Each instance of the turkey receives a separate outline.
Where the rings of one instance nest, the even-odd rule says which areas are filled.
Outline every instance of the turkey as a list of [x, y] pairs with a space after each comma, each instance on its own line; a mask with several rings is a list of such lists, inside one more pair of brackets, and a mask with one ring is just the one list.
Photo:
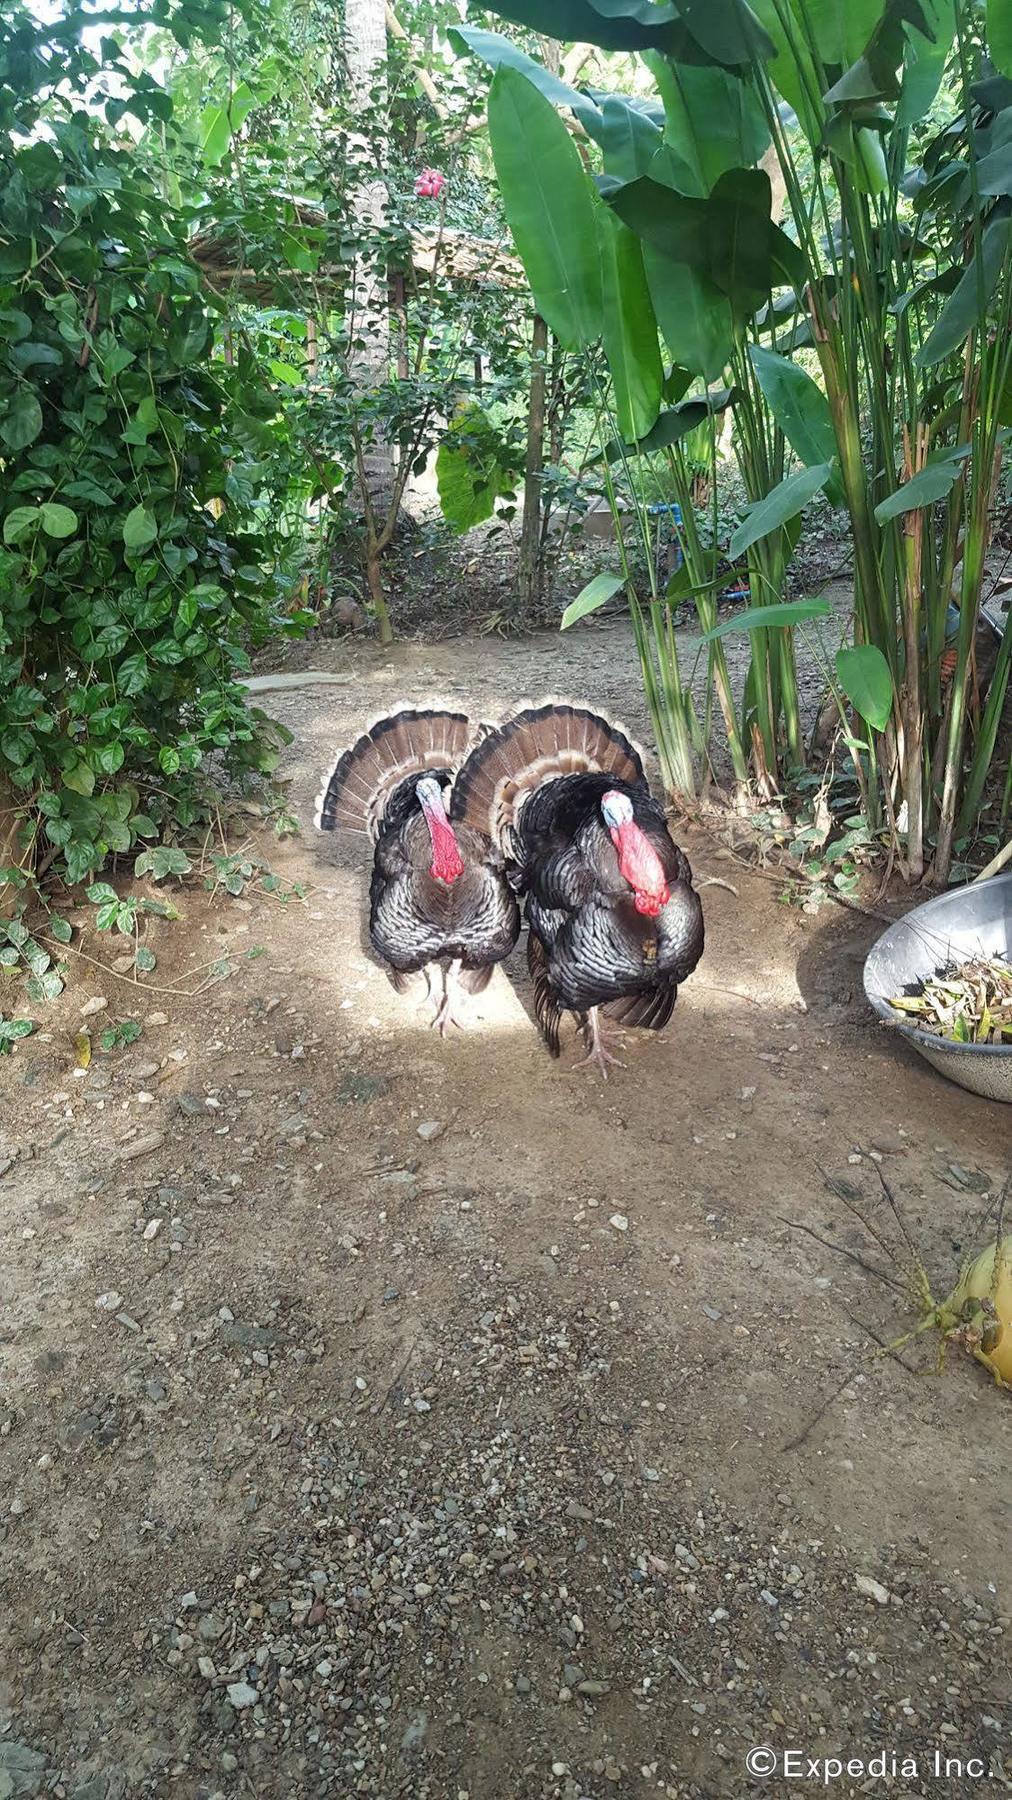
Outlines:
[[527, 896], [528, 952], [538, 1022], [551, 1053], [557, 1057], [563, 1011], [577, 1014], [588, 1051], [581, 1064], [599, 1067], [604, 1076], [615, 1061], [600, 1014], [621, 1025], [661, 1030], [671, 1017], [678, 986], [695, 968], [703, 951], [703, 916], [687, 859], [669, 835], [663, 810], [648, 789], [640, 753], [624, 732], [595, 712], [567, 703], [550, 701], [525, 708], [473, 746], [455, 781], [451, 812], [467, 828], [488, 834], [504, 850], [512, 883]]
[[444, 1037], [450, 1025], [461, 1025], [459, 989], [475, 996], [488, 985], [494, 965], [508, 955], [516, 943], [520, 926], [518, 904], [506, 880], [502, 855], [486, 833], [451, 823], [447, 810], [448, 786], [477, 733], [465, 714], [456, 712], [405, 706], [375, 722], [340, 758], [322, 790], [315, 821], [320, 829], [368, 832], [375, 846], [370, 892], [370, 939], [396, 990], [406, 992], [413, 974], [423, 973], [429, 1000], [438, 995], [433, 1023]]

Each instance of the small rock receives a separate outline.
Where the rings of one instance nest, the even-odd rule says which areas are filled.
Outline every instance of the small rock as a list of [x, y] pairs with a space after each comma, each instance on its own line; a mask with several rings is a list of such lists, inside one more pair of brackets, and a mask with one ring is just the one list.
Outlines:
[[626, 1232], [628, 1229], [628, 1219], [626, 1215], [619, 1213], [613, 1213], [609, 1219], [609, 1223], [612, 1228], [619, 1232]]
[[228, 1685], [226, 1692], [229, 1701], [235, 1709], [240, 1710], [256, 1704], [258, 1699], [258, 1692], [248, 1682], [238, 1681]]
[[101, 1294], [96, 1298], [95, 1303], [97, 1308], [114, 1313], [118, 1312], [123, 1306], [123, 1296], [113, 1289]]
[[702, 1307], [704, 1314], [710, 1321], [715, 1323], [720, 1321], [724, 1315], [720, 1309], [704, 1304]]
[[80, 1010], [82, 1018], [92, 1016], [107, 1008], [109, 1003], [105, 996], [96, 995], [89, 998], [82, 1006]]
[[144, 1241], [151, 1242], [157, 1235], [162, 1223], [160, 1218], [156, 1217], [149, 1220], [146, 1225], [143, 1234]]
[[441, 1136], [446, 1127], [441, 1121], [425, 1121], [417, 1126], [417, 1135], [425, 1141], [431, 1141]]
[[154, 1011], [145, 1016], [145, 1024], [149, 1026], [161, 1026], [168, 1023], [168, 1015], [160, 1011]]
[[855, 1578], [855, 1586], [864, 1596], [873, 1599], [880, 1605], [888, 1605], [890, 1598], [889, 1590], [872, 1577], [858, 1574]]

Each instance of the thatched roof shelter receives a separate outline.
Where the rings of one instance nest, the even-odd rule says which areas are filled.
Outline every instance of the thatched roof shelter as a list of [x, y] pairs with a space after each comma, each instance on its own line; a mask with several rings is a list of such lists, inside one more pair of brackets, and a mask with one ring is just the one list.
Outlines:
[[[454, 227], [416, 227], [410, 234], [410, 258], [400, 270], [394, 260], [390, 273], [419, 278], [422, 287], [435, 271], [449, 281], [520, 291], [527, 287], [522, 264], [495, 240], [479, 237]], [[253, 304], [285, 303], [293, 287], [303, 286], [300, 270], [270, 272], [246, 263], [247, 252], [237, 233], [212, 228], [196, 233], [189, 242], [190, 254], [201, 269], [206, 284], [217, 293], [239, 295]], [[345, 264], [320, 265], [314, 272], [315, 288], [337, 299], [348, 276]], [[320, 232], [327, 226], [327, 214], [314, 206], [293, 201], [293, 228]]]

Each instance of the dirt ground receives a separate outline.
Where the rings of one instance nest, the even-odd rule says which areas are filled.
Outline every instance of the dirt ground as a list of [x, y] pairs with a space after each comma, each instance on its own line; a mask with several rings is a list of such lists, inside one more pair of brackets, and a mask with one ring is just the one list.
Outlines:
[[[379, 1796], [417, 1800], [636, 1800], [823, 1791], [820, 1773], [749, 1774], [747, 1751], [894, 1761], [831, 1778], [833, 1794], [994, 1794], [1012, 1787], [1009, 1403], [977, 1365], [922, 1340], [891, 1357], [875, 1352], [917, 1321], [904, 1296], [819, 1239], [894, 1270], [827, 1182], [843, 1183], [879, 1232], [897, 1238], [879, 1178], [885, 1174], [939, 1294], [986, 1230], [1012, 1147], [1007, 1111], [945, 1084], [865, 1011], [859, 972], [877, 922], [831, 910], [808, 919], [701, 834], [685, 840], [703, 892], [708, 948], [664, 1035], [630, 1034], [625, 1065], [608, 1083], [549, 1059], [533, 1027], [522, 955], [494, 977], [474, 1028], [442, 1044], [367, 957], [362, 934], [366, 847], [313, 837], [309, 822], [321, 770], [364, 721], [397, 700], [440, 693], [479, 712], [560, 689], [598, 700], [643, 732], [639, 684], [624, 630], [607, 626], [584, 638], [323, 649], [340, 681], [270, 693], [270, 709], [296, 732], [287, 770], [303, 836], [266, 850], [281, 877], [310, 884], [305, 902], [178, 891], [182, 921], [150, 926], [158, 963], [145, 991], [71, 956], [68, 991], [0, 1069], [0, 1796]], [[77, 1070], [71, 1037], [90, 997], [109, 1001], [89, 1022], [146, 1019], [141, 1040]], [[190, 1000], [209, 963], [227, 954], [236, 972]], [[78, 931], [74, 948], [109, 963], [116, 946]]]

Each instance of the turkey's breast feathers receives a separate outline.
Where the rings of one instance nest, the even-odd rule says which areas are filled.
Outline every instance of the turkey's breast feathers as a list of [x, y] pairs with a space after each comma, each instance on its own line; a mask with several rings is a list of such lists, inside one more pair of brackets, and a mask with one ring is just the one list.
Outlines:
[[[515, 853], [527, 896], [527, 919], [546, 951], [546, 978], [559, 1003], [575, 1012], [668, 989], [672, 998], [667, 1006], [643, 1006], [641, 1018], [627, 1009], [627, 1021], [656, 1025], [667, 1022], [677, 985], [695, 968], [703, 949], [702, 911], [686, 857], [670, 837], [662, 810], [644, 784], [630, 784], [605, 775], [587, 774], [548, 782], [526, 802], [515, 830]], [[633, 804], [635, 820], [658, 855], [670, 889], [669, 901], [654, 918], [637, 911], [632, 891], [620, 872], [617, 853], [600, 811], [601, 797], [608, 791], [625, 793]]]
[[405, 800], [394, 808], [395, 822], [385, 823], [377, 841], [370, 891], [370, 937], [377, 954], [399, 972], [410, 973], [440, 959], [459, 959], [465, 968], [477, 968], [503, 959], [515, 945], [521, 924], [516, 898], [506, 882], [501, 858], [488, 839], [471, 828], [457, 827], [454, 833], [464, 869], [454, 882], [441, 881], [431, 874], [433, 854], [428, 826], [413, 794], [413, 809]]

